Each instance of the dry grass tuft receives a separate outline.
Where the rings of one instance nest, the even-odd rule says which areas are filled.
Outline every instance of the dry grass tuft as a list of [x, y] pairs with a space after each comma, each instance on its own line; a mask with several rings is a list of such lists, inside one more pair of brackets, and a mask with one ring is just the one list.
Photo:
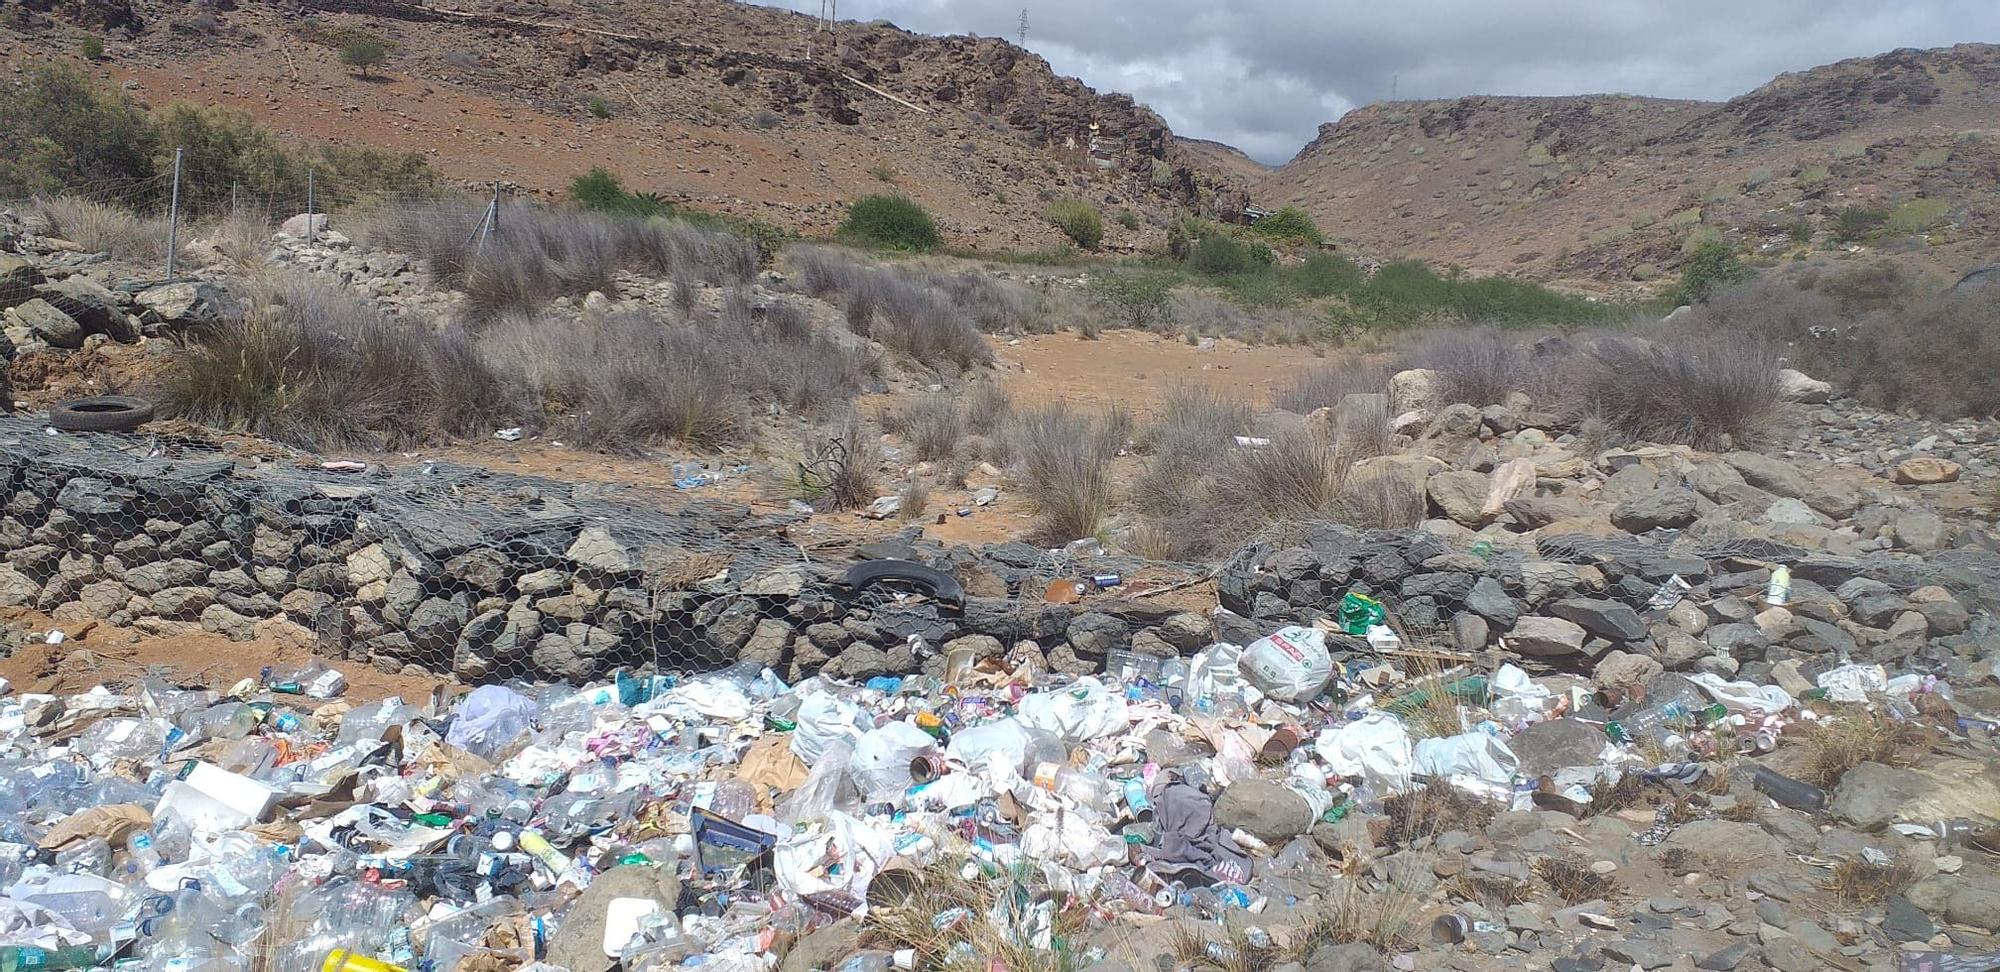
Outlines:
[[806, 454], [796, 462], [785, 488], [790, 495], [825, 509], [852, 509], [866, 506], [878, 496], [875, 475], [880, 461], [878, 444], [874, 432], [856, 415], [850, 414], [816, 434], [806, 447]]
[[1588, 861], [1570, 858], [1549, 857], [1538, 860], [1533, 867], [1534, 874], [1547, 884], [1564, 904], [1574, 905], [1593, 900], [1609, 898], [1619, 888], [1616, 879], [1610, 875], [1599, 874], [1592, 870]]
[[897, 415], [896, 430], [903, 438], [916, 460], [938, 460], [953, 455], [965, 433], [965, 425], [956, 398], [948, 392], [939, 391], [920, 395], [907, 402]]
[[1007, 438], [1021, 471], [1020, 482], [1039, 510], [1033, 536], [1039, 542], [1055, 546], [1096, 535], [1110, 509], [1112, 498], [1111, 460], [1117, 455], [1129, 433], [1130, 417], [1115, 411], [1096, 417], [1073, 409], [1060, 401], [1019, 411], [1007, 430]]
[[1842, 859], [1829, 873], [1826, 886], [1845, 907], [1862, 907], [1880, 904], [1888, 898], [1909, 888], [1917, 879], [1916, 869], [1907, 861], [1896, 859], [1885, 865], [1877, 865], [1861, 857]]
[[1386, 387], [1390, 371], [1386, 365], [1375, 359], [1348, 357], [1334, 362], [1318, 365], [1299, 374], [1286, 386], [1274, 394], [1273, 403], [1276, 407], [1303, 415], [1319, 409], [1337, 407], [1348, 394], [1381, 394]]
[[54, 197], [35, 200], [31, 210], [36, 230], [42, 235], [68, 240], [86, 251], [106, 253], [114, 259], [153, 262], [165, 260], [169, 230], [166, 216], [142, 216], [112, 205], [74, 197]]
[[1779, 381], [1779, 358], [1763, 344], [1713, 335], [1702, 338], [1657, 341], [1629, 338], [1606, 338], [1595, 341], [1564, 369], [1569, 411], [1574, 415], [1600, 418], [1612, 435], [1620, 441], [1686, 445], [1704, 449], [1745, 446], [1763, 435], [1780, 413], [1784, 402]]
[[1385, 815], [1390, 822], [1381, 843], [1386, 846], [1405, 847], [1421, 839], [1453, 831], [1480, 832], [1490, 823], [1497, 810], [1492, 803], [1463, 792], [1441, 781], [1433, 781], [1422, 789], [1406, 794], [1389, 797], [1383, 801]]
[[1802, 754], [1797, 779], [1826, 788], [1834, 787], [1848, 770], [1864, 762], [1875, 762], [1895, 766], [1909, 766], [1936, 741], [1933, 732], [1913, 724], [1886, 719], [1857, 708], [1836, 718], [1825, 718], [1798, 726], [1787, 733], [1787, 741], [1798, 746]]

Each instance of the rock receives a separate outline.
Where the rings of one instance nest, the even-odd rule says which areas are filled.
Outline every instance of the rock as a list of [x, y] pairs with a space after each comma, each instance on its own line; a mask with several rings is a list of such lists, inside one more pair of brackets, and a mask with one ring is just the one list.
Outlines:
[[1433, 423], [1432, 430], [1434, 434], [1453, 439], [1472, 439], [1478, 436], [1482, 423], [1482, 416], [1480, 410], [1471, 405], [1462, 403], [1454, 403], [1441, 409]]
[[233, 296], [214, 284], [206, 281], [181, 281], [144, 289], [135, 295], [134, 302], [146, 311], [145, 317], [151, 322], [182, 329], [215, 327], [227, 321], [242, 318], [243, 309]]
[[1699, 498], [1693, 490], [1672, 487], [1654, 490], [1634, 496], [1618, 504], [1611, 513], [1612, 524], [1629, 533], [1644, 533], [1657, 528], [1681, 528], [1696, 520]]
[[429, 662], [449, 657], [449, 650], [455, 645], [462, 630], [471, 617], [470, 607], [464, 595], [460, 594], [452, 599], [433, 597], [424, 600], [412, 610], [404, 630], [415, 650], [433, 655]]
[[1195, 653], [1213, 643], [1215, 636], [1214, 622], [1206, 615], [1198, 612], [1182, 612], [1169, 617], [1155, 628], [1158, 635], [1184, 655]]
[[1360, 942], [1350, 942], [1342, 944], [1328, 944], [1319, 946], [1312, 951], [1305, 962], [1306, 972], [1393, 972], [1391, 965], [1373, 946]]
[[[444, 564], [445, 574], [479, 591], [494, 593], [504, 591], [514, 568], [513, 561], [504, 551], [490, 547], [479, 547], [452, 558]], [[349, 557], [350, 573], [352, 561]]]
[[1102, 655], [1112, 650], [1128, 647], [1130, 639], [1130, 628], [1124, 621], [1113, 615], [1097, 612], [1091, 612], [1079, 615], [1070, 622], [1067, 629], [1068, 640], [1075, 650], [1083, 654]]
[[1390, 455], [1373, 457], [1356, 462], [1350, 470], [1348, 484], [1354, 487], [1378, 483], [1382, 488], [1390, 488], [1419, 501], [1427, 495], [1428, 480], [1434, 475], [1448, 470], [1449, 466], [1441, 460], [1429, 456], [1415, 455]]
[[1440, 403], [1435, 401], [1438, 378], [1437, 373], [1428, 369], [1410, 369], [1396, 373], [1390, 378], [1387, 389], [1388, 401], [1388, 412], [1393, 415], [1428, 408]]
[[1877, 830], [1898, 819], [1898, 814], [1929, 787], [1929, 781], [1919, 773], [1874, 762], [1862, 762], [1847, 771], [1835, 786], [1829, 812], [1838, 820], [1865, 831]]
[[566, 551], [566, 557], [578, 566], [608, 574], [630, 573], [639, 570], [641, 565], [637, 556], [612, 534], [609, 528], [599, 525], [594, 525], [584, 529]]
[[749, 595], [775, 597], [792, 597], [798, 595], [804, 588], [806, 581], [804, 569], [794, 565], [786, 565], [754, 576], [744, 583], [742, 592]]
[[146, 564], [126, 570], [125, 582], [137, 594], [150, 596], [170, 587], [202, 586], [208, 578], [210, 567], [200, 561], [185, 559], [173, 559]]
[[1493, 577], [1480, 576], [1463, 599], [1466, 609], [1476, 615], [1504, 627], [1514, 625], [1519, 618], [1522, 608], [1506, 592], [1502, 584]]
[[117, 295], [86, 277], [72, 276], [62, 280], [40, 286], [37, 291], [43, 299], [74, 320], [81, 326], [85, 334], [103, 334], [121, 343], [133, 343], [139, 338], [139, 331], [123, 311]]
[[1811, 488], [1808, 480], [1796, 467], [1784, 461], [1752, 452], [1731, 452], [1721, 458], [1739, 472], [1747, 483], [1779, 496], [1799, 498], [1805, 496]]
[[1962, 466], [1948, 459], [1926, 456], [1919, 456], [1903, 460], [1894, 467], [1892, 480], [1901, 485], [1929, 485], [1953, 482], [1959, 478]]
[[1527, 616], [1519, 619], [1512, 630], [1505, 637], [1506, 645], [1522, 655], [1533, 657], [1548, 657], [1581, 653], [1587, 634], [1581, 626], [1560, 617]]
[[1216, 824], [1225, 829], [1242, 829], [1273, 846], [1281, 846], [1284, 842], [1311, 830], [1314, 820], [1310, 807], [1300, 795], [1279, 784], [1257, 779], [1245, 779], [1229, 784], [1216, 800], [1213, 815]]
[[151, 612], [163, 618], [177, 618], [198, 616], [217, 600], [215, 592], [205, 587], [189, 586], [180, 586], [163, 589], [152, 595], [148, 602]]
[[1489, 488], [1489, 479], [1485, 473], [1474, 471], [1446, 471], [1430, 477], [1427, 488], [1431, 503], [1448, 518], [1462, 525], [1476, 529], [1492, 521], [1492, 515], [1485, 511]]
[[34, 298], [35, 288], [44, 282], [44, 276], [34, 264], [23, 258], [10, 253], [0, 253], [0, 310], [11, 308]]
[[1603, 728], [1571, 718], [1558, 718], [1532, 723], [1509, 740], [1508, 744], [1520, 761], [1520, 773], [1530, 779], [1551, 774], [1572, 766], [1593, 766], [1607, 739]]
[[221, 604], [211, 604], [200, 613], [200, 625], [204, 631], [222, 635], [232, 641], [248, 642], [255, 639], [255, 620], [238, 613]]
[[1883, 930], [1894, 942], [1926, 942], [1938, 932], [1935, 923], [1902, 894], [1894, 894], [1887, 899], [1885, 915], [1882, 925]]
[[780, 667], [786, 652], [791, 646], [793, 639], [793, 630], [784, 621], [765, 619], [759, 621], [748, 639], [738, 653], [738, 660], [756, 662], [775, 669]]
[[1787, 368], [1779, 371], [1780, 392], [1786, 400], [1803, 404], [1823, 404], [1829, 401], [1832, 395], [1833, 388], [1829, 383], [1815, 379], [1799, 371]]
[[847, 918], [818, 928], [796, 941], [778, 968], [778, 972], [818, 972], [835, 969], [851, 954], [858, 950], [862, 926], [858, 920]]
[[1649, 632], [1647, 625], [1631, 607], [1612, 600], [1593, 598], [1568, 598], [1556, 602], [1547, 608], [1550, 614], [1575, 623], [1590, 633], [1616, 641], [1634, 641], [1646, 638]]
[[1692, 821], [1675, 830], [1662, 846], [1677, 848], [1699, 855], [1703, 859], [1747, 873], [1762, 867], [1768, 867], [1785, 859], [1783, 845], [1757, 825], [1714, 819]]
[[1617, 689], [1626, 697], [1633, 697], [1635, 689], [1643, 690], [1650, 681], [1660, 675], [1664, 669], [1661, 663], [1647, 656], [1623, 651], [1610, 651], [1598, 660], [1592, 674], [1592, 682], [1600, 687]]
[[612, 901], [622, 898], [638, 898], [658, 902], [663, 910], [672, 912], [679, 903], [679, 882], [671, 869], [639, 865], [620, 865], [598, 874], [573, 904], [549, 941], [546, 962], [576, 972], [605, 972], [617, 963], [605, 955], [603, 945], [608, 910]]
[[36, 338], [55, 348], [76, 349], [81, 347], [86, 332], [80, 323], [50, 303], [40, 298], [34, 298], [13, 307], [7, 313]]
[[1819, 516], [1811, 505], [1800, 499], [1785, 497], [1776, 499], [1767, 506], [1759, 518], [1762, 522], [1777, 526], [1800, 525], [1816, 525], [1821, 522]]
[[329, 229], [328, 215], [324, 213], [301, 213], [285, 220], [277, 232], [302, 240], [312, 235], [323, 234]]
[[1892, 528], [1896, 545], [1900, 548], [1918, 553], [1927, 553], [1943, 548], [1948, 534], [1946, 523], [1937, 515], [1927, 511], [1917, 510], [1903, 513], [1895, 518]]
[[1755, 942], [1745, 939], [1708, 954], [1695, 962], [1695, 968], [1709, 972], [1730, 972], [1738, 967], [1757, 947]]

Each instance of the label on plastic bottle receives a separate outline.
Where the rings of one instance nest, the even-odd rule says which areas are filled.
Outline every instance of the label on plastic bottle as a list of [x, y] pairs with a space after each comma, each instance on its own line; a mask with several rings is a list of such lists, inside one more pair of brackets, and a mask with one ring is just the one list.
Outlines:
[[1035, 786], [1049, 792], [1055, 792], [1058, 785], [1058, 776], [1063, 767], [1059, 764], [1051, 762], [1038, 763], [1032, 780]]

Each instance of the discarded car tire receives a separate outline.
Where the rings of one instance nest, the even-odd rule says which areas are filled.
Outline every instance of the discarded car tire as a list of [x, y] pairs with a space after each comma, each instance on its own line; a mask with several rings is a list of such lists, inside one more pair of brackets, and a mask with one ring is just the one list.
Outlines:
[[885, 582], [906, 584], [923, 590], [936, 600], [962, 606], [965, 597], [963, 589], [956, 579], [949, 575], [915, 562], [900, 560], [876, 560], [857, 563], [848, 569], [843, 579], [844, 586], [856, 591]]
[[57, 403], [49, 408], [49, 424], [58, 430], [107, 432], [133, 429], [155, 418], [155, 405], [145, 400], [129, 396], [107, 395], [83, 398]]

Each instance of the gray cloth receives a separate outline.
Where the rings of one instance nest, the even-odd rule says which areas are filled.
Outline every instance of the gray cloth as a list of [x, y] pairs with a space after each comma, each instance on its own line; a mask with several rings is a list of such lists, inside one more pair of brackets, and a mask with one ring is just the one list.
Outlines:
[[1249, 879], [1250, 859], [1213, 821], [1213, 801], [1197, 787], [1176, 781], [1166, 787], [1153, 799], [1156, 828], [1154, 843], [1137, 848], [1142, 859], [1164, 876], [1198, 874], [1203, 880], [1197, 883], [1243, 883]]

